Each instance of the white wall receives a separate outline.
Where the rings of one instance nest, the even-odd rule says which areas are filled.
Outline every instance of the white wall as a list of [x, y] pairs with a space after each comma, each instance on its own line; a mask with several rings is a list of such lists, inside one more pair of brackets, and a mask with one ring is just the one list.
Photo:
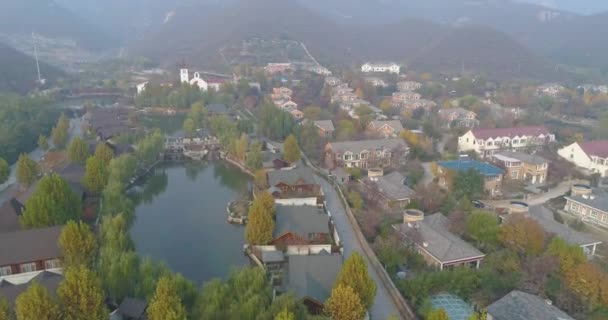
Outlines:
[[577, 166], [591, 171], [600, 173], [602, 177], [606, 177], [608, 169], [608, 165], [601, 165], [593, 162], [583, 150], [578, 143], [574, 143], [558, 150], [558, 155]]
[[280, 205], [299, 206], [303, 206], [307, 205], [316, 206], [317, 204], [317, 200], [316, 196], [311, 198], [301, 198], [279, 199], [275, 199], [275, 204]]

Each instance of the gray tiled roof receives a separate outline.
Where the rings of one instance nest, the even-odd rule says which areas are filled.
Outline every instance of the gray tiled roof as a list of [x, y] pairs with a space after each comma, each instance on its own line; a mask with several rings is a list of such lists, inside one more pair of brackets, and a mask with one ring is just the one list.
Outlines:
[[59, 285], [63, 279], [63, 275], [48, 271], [43, 271], [27, 282], [22, 284], [12, 284], [7, 281], [0, 281], [0, 296], [4, 297], [9, 304], [14, 305], [17, 297], [26, 290], [33, 281], [35, 281], [47, 289], [47, 290], [51, 295], [55, 296], [57, 289]]
[[63, 226], [55, 226], [44, 228], [18, 231], [0, 234], [0, 266], [4, 266], [9, 265], [58, 258], [62, 256], [61, 251], [57, 242]]
[[144, 314], [147, 307], [147, 304], [145, 300], [137, 299], [138, 298], [125, 297], [119, 306], [118, 310], [122, 316], [123, 315], [127, 317], [127, 319], [133, 318], [134, 319], [140, 319]]
[[593, 208], [606, 212], [608, 212], [608, 194], [603, 190], [598, 188], [594, 188], [591, 195], [584, 197], [581, 195], [573, 195], [565, 197], [566, 199], [570, 199]]
[[436, 213], [431, 215], [425, 216], [423, 221], [419, 222], [417, 229], [403, 224], [397, 226], [398, 231], [406, 235], [410, 235], [415, 229], [420, 234], [422, 242], [427, 243], [426, 247], [422, 246], [424, 250], [428, 252], [433, 256], [443, 263], [458, 260], [471, 258], [475, 257], [484, 256], [484, 254], [470, 244], [448, 230], [448, 220], [442, 213]]
[[0, 207], [0, 233], [16, 231], [21, 229], [19, 217], [23, 209], [24, 209], [23, 204], [16, 199], [12, 198], [3, 203]]
[[306, 237], [310, 234], [329, 234], [329, 216], [321, 209], [315, 206], [298, 206], [276, 205], [276, 216], [275, 229], [272, 236], [277, 237], [288, 232], [292, 232]]
[[548, 163], [548, 160], [545, 159], [537, 155], [523, 153], [521, 152], [507, 151], [504, 151], [497, 153], [497, 155], [501, 155], [510, 158], [516, 159], [525, 163], [540, 165], [541, 164]]
[[402, 139], [396, 138], [391, 139], [383, 139], [369, 140], [355, 141], [335, 142], [329, 143], [334, 152], [343, 153], [349, 151], [355, 153], [359, 153], [365, 150], [371, 151], [375, 150], [394, 149], [400, 148], [407, 149], [407, 145]]
[[546, 301], [540, 297], [520, 291], [514, 290], [502, 298], [490, 305], [487, 309], [488, 315], [492, 316], [494, 320], [575, 320], [564, 312]]
[[343, 260], [342, 256], [338, 254], [322, 254], [318, 255], [293, 255], [289, 257], [289, 261], [287, 281], [283, 288], [287, 291], [293, 291], [298, 298], [303, 298], [307, 297], [312, 298], [322, 303], [324, 303], [330, 295], [337, 276], [342, 266]]
[[315, 175], [311, 169], [301, 164], [292, 169], [288, 169], [271, 171], [268, 174], [268, 181], [270, 186], [275, 186], [280, 183], [285, 183], [290, 185], [294, 185], [298, 183], [298, 181], [302, 181], [303, 184], [317, 184], [316, 180]]
[[543, 206], [534, 206], [529, 208], [529, 215], [539, 223], [544, 228], [546, 232], [553, 233], [571, 244], [580, 245], [587, 245], [601, 242], [600, 240], [590, 235], [575, 230], [563, 224], [557, 222], [553, 217], [553, 212], [552, 212]]
[[316, 126], [326, 131], [330, 132], [335, 130], [333, 123], [331, 120], [318, 120], [313, 122], [315, 126]]
[[387, 175], [378, 178], [375, 182], [382, 193], [391, 200], [402, 200], [412, 198], [414, 191], [403, 183], [406, 178], [400, 173], [395, 171]]

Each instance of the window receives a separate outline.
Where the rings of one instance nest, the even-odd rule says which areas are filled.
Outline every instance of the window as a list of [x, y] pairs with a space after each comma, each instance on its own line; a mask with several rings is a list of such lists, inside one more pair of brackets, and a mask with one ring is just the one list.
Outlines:
[[45, 263], [45, 269], [54, 269], [62, 267], [59, 259], [52, 259], [50, 260], [46, 260]]
[[575, 203], [571, 203], [570, 205], [570, 209], [576, 212], [578, 212], [579, 206], [579, 205]]
[[519, 142], [519, 140], [515, 139], [511, 142], [514, 144], [518, 144]]
[[31, 272], [36, 271], [36, 263], [32, 262], [32, 263], [21, 264], [20, 267], [21, 272], [23, 273], [27, 272]]
[[518, 173], [517, 171], [513, 171], [511, 172], [511, 176], [513, 179], [517, 179], [518, 177]]
[[2, 266], [4, 267], [0, 267], [0, 276], [5, 276], [10, 275], [12, 274], [12, 270], [11, 266]]

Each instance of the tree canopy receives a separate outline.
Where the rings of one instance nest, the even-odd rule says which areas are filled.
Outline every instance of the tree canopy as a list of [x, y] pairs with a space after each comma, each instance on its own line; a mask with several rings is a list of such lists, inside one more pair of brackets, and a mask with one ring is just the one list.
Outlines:
[[346, 259], [338, 276], [334, 286], [337, 287], [341, 285], [351, 287], [360, 298], [364, 308], [369, 309], [373, 304], [376, 294], [377, 287], [375, 282], [368, 273], [367, 266], [364, 259], [358, 252], [353, 252], [350, 257]]
[[101, 160], [104, 164], [108, 164], [113, 159], [114, 155], [114, 154], [113, 150], [109, 147], [107, 143], [103, 142], [97, 144], [94, 154], [95, 157]]
[[40, 134], [38, 138], [38, 147], [44, 151], [47, 151], [49, 148], [48, 138], [44, 135]]
[[274, 223], [273, 216], [273, 211], [264, 205], [264, 202], [258, 197], [253, 202], [249, 210], [248, 217], [248, 221], [246, 227], [245, 234], [247, 242], [251, 245], [264, 245], [269, 243], [273, 238]]
[[433, 310], [429, 312], [425, 319], [428, 320], [449, 320], [449, 317], [445, 309], [441, 308], [439, 309]]
[[40, 181], [37, 187], [25, 204], [25, 209], [20, 219], [21, 225], [25, 228], [33, 228], [65, 224], [70, 220], [79, 220], [81, 212], [81, 201], [80, 196], [73, 192], [71, 188], [67, 182], [57, 174], [52, 173], [43, 177]]
[[89, 156], [89, 152], [88, 145], [79, 137], [75, 137], [70, 144], [67, 151], [68, 155], [68, 159], [73, 163], [84, 163]]
[[507, 222], [502, 225], [500, 236], [501, 241], [505, 247], [510, 248], [522, 254], [531, 255], [537, 255], [541, 253], [544, 247], [545, 235], [543, 228], [535, 220], [531, 218], [514, 215], [507, 220]]
[[163, 277], [158, 281], [155, 292], [150, 301], [147, 311], [148, 318], [151, 320], [181, 320], [186, 319], [186, 311], [180, 299], [180, 297], [174, 284], [169, 277]]
[[97, 243], [95, 236], [88, 225], [82, 222], [69, 221], [64, 227], [58, 241], [61, 249], [64, 263], [64, 267], [76, 266], [77, 265], [91, 266], [95, 258]]
[[458, 171], [455, 175], [452, 184], [452, 189], [455, 194], [457, 198], [467, 197], [469, 199], [478, 199], [483, 196], [485, 192], [484, 187], [485, 180], [483, 175], [479, 171], [472, 169], [465, 171]]
[[366, 310], [357, 293], [349, 286], [341, 284], [338, 284], [332, 291], [330, 298], [325, 303], [325, 309], [327, 314], [334, 320], [361, 320], [365, 315]]
[[30, 158], [25, 154], [21, 154], [17, 162], [16, 175], [17, 181], [24, 186], [27, 187], [31, 186], [36, 180], [38, 176], [39, 172], [39, 167], [38, 163]]
[[298, 161], [299, 160], [301, 156], [301, 152], [296, 138], [294, 135], [290, 135], [285, 139], [284, 144], [284, 159], [290, 163], [294, 163]]
[[2, 158], [0, 158], [0, 185], [5, 183], [8, 179], [10, 174], [10, 167], [8, 163]]
[[63, 319], [68, 320], [80, 320], [84, 319], [97, 320], [106, 320], [108, 317], [108, 310], [106, 309], [104, 301], [105, 297], [101, 283], [96, 274], [92, 271], [83, 266], [78, 266], [66, 269], [64, 276], [65, 276], [58, 289], [58, 293], [63, 309]]
[[65, 148], [69, 138], [69, 119], [63, 113], [58, 121], [56, 126], [52, 130], [51, 134], [53, 145], [58, 149], [63, 149]]
[[[26, 290], [17, 297], [15, 304], [15, 315], [17, 320], [53, 320], [62, 318], [60, 308], [56, 300], [51, 295], [46, 288], [34, 281]], [[7, 317], [2, 319], [11, 319]]]
[[493, 213], [482, 211], [475, 211], [469, 216], [468, 215], [466, 224], [467, 234], [477, 242], [478, 246], [488, 249], [492, 249], [498, 244], [500, 229], [498, 219]]
[[101, 159], [95, 156], [90, 156], [86, 161], [85, 175], [84, 180], [84, 184], [88, 192], [94, 194], [98, 194], [102, 192], [107, 183], [108, 175], [107, 168], [107, 164]]

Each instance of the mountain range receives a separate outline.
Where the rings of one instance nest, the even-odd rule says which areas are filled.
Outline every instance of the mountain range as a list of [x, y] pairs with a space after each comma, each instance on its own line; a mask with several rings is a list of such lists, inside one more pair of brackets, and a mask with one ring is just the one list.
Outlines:
[[[37, 79], [36, 63], [34, 59], [4, 44], [0, 43], [0, 92], [11, 92], [26, 93], [34, 86]], [[47, 81], [52, 82], [58, 78], [64, 76], [64, 72], [43, 62], [40, 62], [40, 68], [42, 77], [47, 79]]]
[[562, 10], [565, 0], [555, 0], [548, 9], [541, 0], [274, 0], [22, 0], [0, 5], [0, 33], [31, 32], [72, 39], [87, 48], [100, 49], [122, 45], [130, 54], [148, 57], [164, 65], [173, 65], [185, 62], [191, 65], [216, 65], [223, 62], [219, 49], [235, 45], [250, 37], [283, 38], [302, 41], [321, 62], [349, 66], [367, 60], [395, 60], [418, 70], [452, 72], [462, 70], [484, 73], [492, 77], [554, 78], [556, 65], [561, 64], [608, 70], [608, 40], [608, 13], [588, 15]]

